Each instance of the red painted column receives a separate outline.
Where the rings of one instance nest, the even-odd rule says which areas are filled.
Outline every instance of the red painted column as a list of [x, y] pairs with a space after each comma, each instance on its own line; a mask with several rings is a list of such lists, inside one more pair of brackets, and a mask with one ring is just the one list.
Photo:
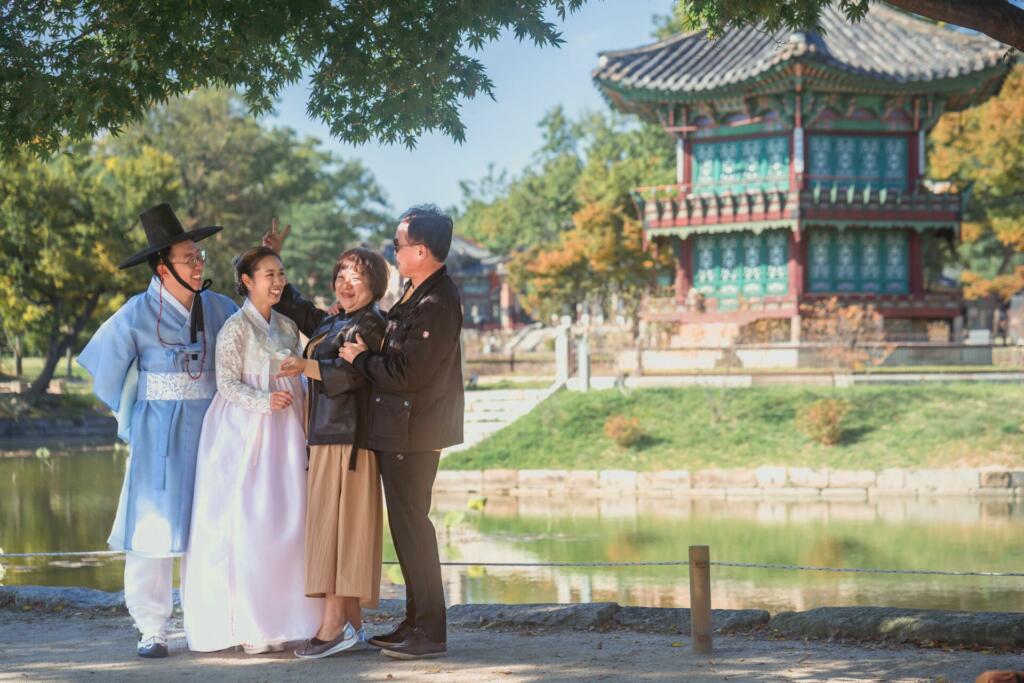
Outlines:
[[800, 229], [793, 229], [790, 234], [788, 267], [789, 289], [790, 295], [798, 306], [804, 294], [804, 251], [803, 247], [804, 235]]
[[911, 228], [909, 236], [909, 247], [908, 251], [909, 269], [909, 292], [913, 295], [919, 295], [923, 293], [924, 289], [923, 264], [923, 254], [921, 233]]
[[916, 190], [920, 171], [918, 168], [918, 159], [919, 155], [918, 144], [918, 135], [915, 133], [908, 136], [908, 167], [907, 192], [913, 194]]
[[676, 259], [675, 286], [675, 294], [677, 302], [681, 303], [685, 302], [687, 294], [692, 285], [691, 256], [691, 244], [688, 238], [673, 237], [673, 242]]
[[683, 149], [682, 161], [683, 165], [682, 181], [683, 189], [682, 191], [685, 196], [690, 193], [692, 189], [692, 168], [693, 146], [693, 140], [687, 138], [683, 135], [681, 138]]

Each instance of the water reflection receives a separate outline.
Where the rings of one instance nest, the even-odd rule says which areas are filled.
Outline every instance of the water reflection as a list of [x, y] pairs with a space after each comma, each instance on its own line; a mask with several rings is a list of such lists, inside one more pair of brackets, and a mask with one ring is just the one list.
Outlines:
[[[991, 571], [1019, 571], [1024, 564], [1024, 511], [1019, 503], [970, 501], [966, 499], [893, 499], [870, 503], [658, 499], [638, 500], [490, 498], [482, 512], [467, 509], [468, 495], [437, 498], [434, 515], [443, 559], [458, 561], [488, 560], [506, 562], [672, 561], [685, 559], [689, 544], [710, 544], [713, 560], [778, 564]], [[102, 549], [113, 515], [124, 464], [124, 454], [90, 453], [39, 461], [33, 458], [0, 460], [0, 545], [8, 552]], [[825, 605], [880, 605], [975, 610], [1024, 611], [1024, 580], [1014, 578], [902, 576], [717, 568], [713, 570], [713, 606], [734, 608], [803, 609]], [[443, 570], [449, 602], [580, 602], [606, 600], [646, 606], [687, 606], [689, 601], [686, 567], [608, 568], [500, 568], [478, 566]], [[8, 560], [6, 584], [84, 585], [109, 590], [121, 589], [121, 560], [68, 558], [57, 561]], [[398, 573], [385, 571], [383, 595], [399, 594]], [[385, 539], [385, 559], [395, 559], [389, 540]]]

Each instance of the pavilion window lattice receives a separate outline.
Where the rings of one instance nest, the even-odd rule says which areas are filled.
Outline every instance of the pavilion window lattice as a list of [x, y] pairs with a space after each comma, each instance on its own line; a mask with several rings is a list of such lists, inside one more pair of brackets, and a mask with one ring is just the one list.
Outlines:
[[908, 172], [908, 139], [904, 136], [861, 136], [811, 135], [808, 139], [808, 179], [811, 184], [820, 183], [824, 186], [848, 187], [851, 183], [859, 187], [870, 186], [879, 189], [883, 187], [897, 189], [906, 187]]
[[703, 296], [719, 300], [719, 309], [735, 305], [742, 299], [785, 295], [788, 289], [789, 233], [785, 230], [771, 230], [760, 233], [742, 232], [696, 235], [693, 254], [694, 286]]
[[828, 228], [813, 228], [808, 233], [807, 273], [808, 291], [814, 293], [851, 293], [904, 294], [909, 291], [909, 236], [905, 230], [863, 230], [849, 229], [841, 231]]
[[787, 188], [789, 181], [790, 148], [788, 136], [768, 136], [709, 142], [699, 142], [694, 145], [692, 164], [692, 175], [695, 193], [706, 194], [729, 192], [736, 193], [760, 190], [782, 190]]

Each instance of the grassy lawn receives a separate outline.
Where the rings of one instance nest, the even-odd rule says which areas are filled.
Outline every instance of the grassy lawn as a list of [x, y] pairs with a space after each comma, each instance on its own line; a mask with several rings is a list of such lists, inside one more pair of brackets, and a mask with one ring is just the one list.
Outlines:
[[[15, 394], [0, 394], [0, 418], [24, 418], [28, 419], [44, 417], [75, 418], [91, 413], [110, 414], [91, 393], [92, 387], [91, 376], [73, 360], [72, 369], [72, 380], [68, 380], [66, 371], [67, 367], [66, 361], [62, 359], [53, 378], [64, 382], [64, 394], [47, 396], [35, 406], [27, 408], [20, 402]], [[23, 357], [21, 381], [31, 382], [37, 378], [43, 367], [44, 359], [40, 357]], [[0, 361], [0, 381], [11, 381], [15, 379], [13, 358], [5, 355]]]
[[[38, 376], [42, 369], [45, 359], [41, 357], [24, 357], [22, 364], [23, 375], [22, 379], [26, 381], [32, 381]], [[4, 356], [0, 361], [0, 374], [7, 379], [11, 379], [14, 372], [14, 362], [10, 356]], [[74, 379], [85, 381], [91, 379], [88, 373], [73, 359], [72, 364], [72, 374]], [[55, 370], [54, 379], [67, 379], [67, 365], [66, 360], [62, 359]]]
[[[740, 468], [779, 465], [881, 470], [886, 467], [932, 467], [1001, 464], [1024, 465], [1024, 388], [1018, 384], [944, 384], [907, 386], [857, 386], [846, 389], [782, 386], [741, 389], [689, 388], [636, 390], [625, 396], [615, 390], [586, 393], [559, 392], [528, 415], [469, 450], [446, 457], [441, 466], [450, 469], [521, 468], [657, 470], [661, 469]], [[818, 444], [795, 428], [796, 409], [821, 398], [846, 398], [852, 407], [844, 422], [841, 443], [831, 447]], [[605, 421], [612, 414], [638, 418], [645, 437], [633, 448], [620, 447], [604, 434]]]
[[[53, 379], [64, 383], [64, 392], [70, 394], [91, 395], [92, 382], [91, 377], [74, 359], [72, 363], [72, 378], [68, 380], [66, 359], [62, 359], [56, 369]], [[38, 377], [42, 370], [44, 362], [42, 357], [23, 357], [21, 381], [32, 382]], [[13, 359], [5, 355], [0, 361], [0, 381], [11, 381], [15, 379]], [[9, 417], [10, 407], [0, 408], [0, 415]], [[74, 410], [73, 405], [69, 409]]]

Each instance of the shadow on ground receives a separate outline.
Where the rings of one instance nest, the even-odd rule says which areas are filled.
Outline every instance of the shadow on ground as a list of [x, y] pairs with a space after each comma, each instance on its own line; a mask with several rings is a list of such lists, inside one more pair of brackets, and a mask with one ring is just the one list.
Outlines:
[[[714, 655], [705, 658], [692, 653], [688, 637], [627, 632], [504, 632], [452, 629], [449, 642], [450, 654], [444, 659], [397, 663], [369, 650], [316, 661], [300, 661], [286, 653], [250, 657], [236, 652], [189, 654], [179, 628], [171, 637], [172, 656], [165, 660], [140, 660], [133, 652], [134, 632], [125, 616], [34, 614], [0, 611], [0, 678], [15, 677], [25, 680], [165, 680], [191, 677], [227, 682], [254, 679], [280, 681], [360, 680], [443, 681], [584, 681], [641, 680], [655, 681], [862, 680], [971, 680], [984, 669], [1011, 668], [1020, 661], [1020, 656], [914, 648], [863, 647], [834, 643], [768, 639], [754, 635], [716, 637]], [[383, 624], [368, 624], [371, 631], [388, 627]]]

